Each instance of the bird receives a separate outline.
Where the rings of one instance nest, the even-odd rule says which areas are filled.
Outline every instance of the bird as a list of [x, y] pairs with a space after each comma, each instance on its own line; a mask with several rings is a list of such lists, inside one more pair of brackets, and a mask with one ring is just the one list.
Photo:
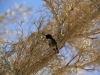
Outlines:
[[50, 48], [51, 46], [55, 52], [59, 53], [56, 40], [53, 38], [51, 34], [46, 34], [48, 35], [45, 35], [47, 40], [48, 40]]

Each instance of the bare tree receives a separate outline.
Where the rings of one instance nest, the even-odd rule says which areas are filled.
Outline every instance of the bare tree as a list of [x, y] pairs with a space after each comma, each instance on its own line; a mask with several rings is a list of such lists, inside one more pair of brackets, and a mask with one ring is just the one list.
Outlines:
[[[4, 41], [3, 40], [0, 44], [1, 48], [0, 55], [0, 60], [1, 60], [0, 64], [1, 70], [0, 68], [0, 73], [4, 73], [10, 75], [65, 75], [79, 74], [80, 72], [83, 74], [88, 71], [93, 71], [97, 70], [99, 73], [100, 69], [100, 63], [99, 65], [100, 59], [100, 50], [99, 52], [100, 46], [99, 47], [100, 42], [100, 1], [98, 0], [42, 0], [46, 3], [41, 10], [41, 8], [37, 11], [40, 12], [40, 16], [39, 19], [33, 18], [30, 24], [36, 27], [36, 32], [34, 32], [28, 36], [25, 36], [25, 32], [23, 24], [26, 21], [17, 22], [17, 26], [18, 25], [20, 29], [16, 31], [17, 39], [19, 41], [15, 42], [13, 41], [7, 42], [6, 40], [6, 45]], [[56, 39], [59, 52], [60, 53], [56, 53], [51, 47], [49, 47], [46, 37], [42, 34], [50, 34]], [[10, 49], [8, 48], [10, 45]], [[31, 28], [31, 26], [28, 27]]]

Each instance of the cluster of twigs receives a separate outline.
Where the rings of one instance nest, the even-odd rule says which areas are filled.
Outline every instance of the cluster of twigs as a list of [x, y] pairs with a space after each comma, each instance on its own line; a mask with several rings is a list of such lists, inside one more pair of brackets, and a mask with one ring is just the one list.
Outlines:
[[[37, 31], [33, 33], [29, 36], [25, 37], [22, 25], [24, 23], [18, 24], [20, 26], [21, 30], [21, 35], [17, 34], [19, 38], [17, 43], [11, 42], [0, 42], [0, 68], [0, 75], [6, 75], [4, 74], [11, 75], [58, 75], [69, 74], [68, 70], [72, 71], [74, 69], [80, 69], [88, 71], [92, 70], [96, 70], [100, 71], [100, 70], [98, 67], [100, 66], [99, 61], [100, 63], [100, 53], [99, 49], [100, 49], [99, 45], [100, 39], [99, 41], [100, 25], [100, 1], [98, 0], [45, 0], [43, 1], [47, 4], [45, 5], [44, 6], [44, 11], [41, 11], [41, 15], [39, 19], [37, 21], [35, 20], [33, 21], [33, 25], [35, 25], [37, 29]], [[52, 48], [49, 47], [45, 37], [42, 33], [46, 34], [50, 34], [55, 38], [57, 42], [58, 48], [60, 51], [60, 53], [58, 54], [53, 51]]]

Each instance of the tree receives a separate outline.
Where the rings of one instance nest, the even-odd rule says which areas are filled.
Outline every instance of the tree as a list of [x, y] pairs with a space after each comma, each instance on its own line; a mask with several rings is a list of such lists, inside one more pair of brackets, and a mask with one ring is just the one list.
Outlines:
[[[74, 73], [79, 74], [81, 71], [83, 74], [87, 71], [96, 71], [94, 70], [100, 71], [100, 63], [99, 65], [100, 59], [100, 53], [99, 48], [100, 50], [99, 44], [100, 40], [99, 42], [100, 20], [100, 1], [98, 0], [51, 0], [44, 0], [46, 4], [46, 5], [43, 6], [43, 9], [41, 9], [37, 12], [40, 12], [41, 16], [37, 19], [32, 19], [32, 23], [35, 27], [36, 25], [37, 30], [38, 31], [34, 32], [28, 36], [25, 36], [24, 32], [24, 27], [23, 25], [24, 21], [17, 24], [21, 27], [20, 34], [19, 35], [17, 30], [18, 41], [13, 43], [12, 41], [5, 45], [4, 42], [0, 42], [4, 45], [3, 46], [1, 45], [2, 50], [1, 50], [0, 59], [3, 62], [0, 62], [1, 64], [3, 65], [0, 65], [2, 71], [9, 75], [13, 74], [18, 75], [64, 75], [66, 74], [71, 75]], [[61, 52], [59, 54], [55, 53], [55, 51], [50, 48], [44, 35], [42, 35], [42, 33], [46, 34], [50, 34], [56, 39], [59, 51]], [[10, 50], [7, 48], [10, 43]], [[2, 51], [5, 51], [4, 52], [4, 54], [2, 54]], [[5, 63], [6, 64], [3, 64], [1, 63]], [[7, 53], [5, 53], [6, 50]]]

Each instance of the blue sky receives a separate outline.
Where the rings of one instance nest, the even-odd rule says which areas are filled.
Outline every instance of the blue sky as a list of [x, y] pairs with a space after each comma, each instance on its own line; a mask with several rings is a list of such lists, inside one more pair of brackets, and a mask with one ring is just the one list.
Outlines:
[[40, 7], [43, 3], [43, 1], [41, 0], [32, 0], [34, 1], [30, 0], [0, 0], [0, 14], [4, 14], [2, 13], [6, 12], [7, 9], [11, 7], [9, 6], [14, 3], [21, 4], [25, 2], [26, 4], [26, 6], [32, 6], [36, 9], [37, 9], [39, 5]]
[[[44, 1], [40, 0], [0, 0], [0, 14], [4, 14], [7, 10], [11, 8], [11, 5], [15, 3], [19, 5], [25, 3], [26, 6], [29, 7], [33, 7], [34, 14], [37, 18], [39, 15], [39, 13], [35, 13], [38, 8], [43, 5]], [[14, 24], [10, 24], [7, 28], [9, 28], [11, 30], [15, 30], [16, 23], [14, 26]], [[36, 27], [34, 25], [33, 30], [34, 31], [36, 31]], [[24, 27], [28, 28], [27, 27], [27, 23], [26, 26], [24, 24]], [[14, 39], [15, 39], [15, 37], [11, 37]]]

